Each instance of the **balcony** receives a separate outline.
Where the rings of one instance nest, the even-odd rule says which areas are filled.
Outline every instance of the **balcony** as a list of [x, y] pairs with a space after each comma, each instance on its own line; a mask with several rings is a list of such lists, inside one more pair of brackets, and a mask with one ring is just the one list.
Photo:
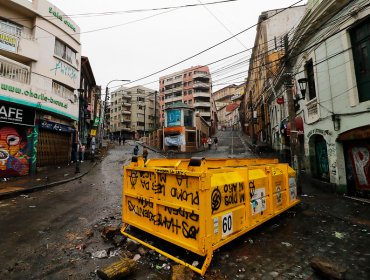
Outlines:
[[194, 102], [193, 105], [195, 108], [198, 107], [209, 107], [210, 109], [211, 105], [210, 102]]
[[17, 62], [11, 60], [0, 56], [0, 77], [1, 77], [15, 81], [26, 84], [30, 84], [30, 67]]
[[129, 103], [123, 102], [123, 106], [131, 107], [131, 104]]
[[37, 61], [39, 52], [38, 46], [36, 41], [33, 37], [30, 29], [24, 27], [20, 27], [0, 20], [0, 34], [2, 34], [4, 38], [3, 38], [7, 43], [6, 51], [12, 52], [28, 58], [32, 60]]
[[208, 83], [200, 82], [196, 82], [196, 81], [193, 83], [193, 87], [194, 89], [197, 88], [209, 89], [210, 88], [210, 84]]
[[195, 71], [193, 75], [193, 79], [199, 78], [208, 79], [210, 78], [210, 74], [209, 74], [205, 72], [203, 72]]
[[122, 112], [123, 115], [131, 115], [132, 113], [130, 111], [124, 110]]
[[192, 94], [194, 98], [201, 97], [211, 98], [210, 97], [210, 93], [208, 92], [193, 92], [193, 94]]

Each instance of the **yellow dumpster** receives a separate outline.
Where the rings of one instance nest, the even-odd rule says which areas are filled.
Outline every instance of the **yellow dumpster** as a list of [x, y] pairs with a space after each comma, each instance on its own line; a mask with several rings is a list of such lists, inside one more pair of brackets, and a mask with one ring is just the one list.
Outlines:
[[[125, 235], [177, 262], [189, 267], [199, 274], [204, 275], [211, 261], [214, 250], [247, 232], [298, 203], [295, 173], [293, 169], [286, 164], [279, 163], [276, 159], [206, 159], [202, 158], [180, 159], [150, 159], [144, 164], [143, 157], [134, 157], [129, 165], [124, 167], [122, 216], [124, 224], [121, 232]], [[168, 253], [145, 242], [126, 232], [128, 225], [135, 227], [204, 257], [206, 257], [201, 269], [193, 266]]]

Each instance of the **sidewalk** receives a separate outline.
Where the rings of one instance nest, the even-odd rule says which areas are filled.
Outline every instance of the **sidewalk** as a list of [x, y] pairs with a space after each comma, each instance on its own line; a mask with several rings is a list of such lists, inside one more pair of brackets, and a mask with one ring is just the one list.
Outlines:
[[99, 155], [99, 152], [93, 162], [89, 160], [79, 163], [79, 173], [76, 173], [76, 163], [71, 163], [67, 165], [51, 166], [43, 168], [37, 172], [37, 174], [22, 177], [4, 178], [2, 180], [0, 183], [0, 200], [32, 192], [54, 186], [62, 184], [80, 178], [85, 175], [96, 165], [100, 162], [102, 156], [105, 152], [102, 151]]

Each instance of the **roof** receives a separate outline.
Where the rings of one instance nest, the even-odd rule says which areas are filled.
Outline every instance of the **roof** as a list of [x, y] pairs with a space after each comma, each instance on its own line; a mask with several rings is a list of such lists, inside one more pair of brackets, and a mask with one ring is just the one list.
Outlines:
[[231, 112], [238, 108], [239, 106], [239, 104], [237, 103], [233, 103], [226, 106], [226, 112]]

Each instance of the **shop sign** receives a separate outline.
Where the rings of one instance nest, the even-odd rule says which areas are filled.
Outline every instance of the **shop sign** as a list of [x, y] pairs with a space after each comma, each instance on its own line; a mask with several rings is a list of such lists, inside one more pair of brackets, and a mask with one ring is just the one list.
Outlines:
[[62, 16], [63, 15], [51, 7], [49, 7], [49, 13], [51, 14], [62, 22], [71, 29], [75, 32], [76, 32], [76, 27], [66, 18]]
[[18, 39], [15, 37], [2, 32], [0, 32], [0, 49], [1, 49], [12, 52], [16, 52], [17, 50], [18, 43]]
[[92, 125], [96, 126], [100, 124], [100, 118], [98, 117], [96, 117], [94, 121], [94, 124]]
[[177, 109], [175, 110], [168, 110], [167, 113], [167, 127], [176, 126], [180, 126], [181, 124], [181, 111]]
[[24, 125], [28, 126], [32, 126], [34, 125], [35, 115], [35, 111], [31, 109], [12, 105], [9, 105], [4, 103], [0, 103], [0, 122], [16, 124]]
[[71, 133], [75, 131], [75, 130], [73, 127], [66, 125], [49, 121], [43, 120], [41, 122], [40, 120], [39, 126], [40, 128], [50, 130], [62, 132]]
[[97, 130], [95, 129], [91, 129], [90, 132], [91, 137], [92, 136], [96, 136]]

